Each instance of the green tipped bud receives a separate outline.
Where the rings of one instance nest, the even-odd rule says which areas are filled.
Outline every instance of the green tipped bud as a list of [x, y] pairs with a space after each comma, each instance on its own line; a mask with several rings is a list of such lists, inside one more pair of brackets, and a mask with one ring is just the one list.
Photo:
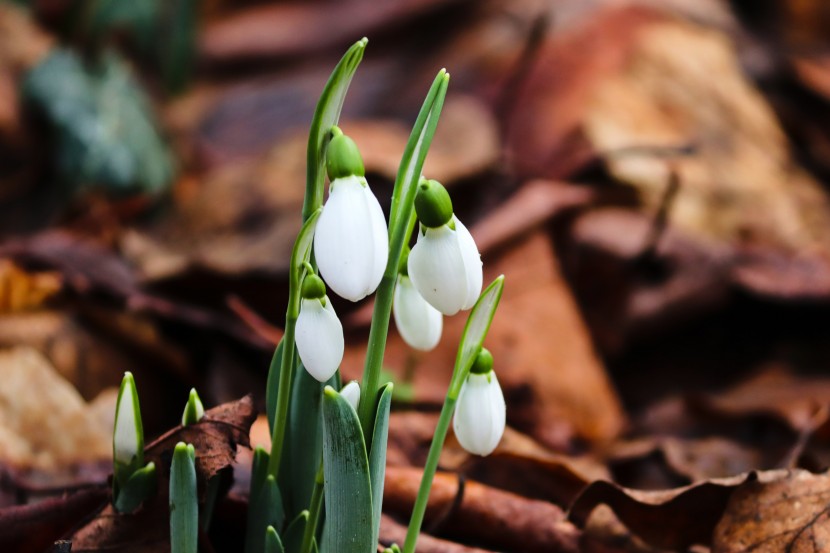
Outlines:
[[493, 370], [493, 356], [486, 348], [482, 348], [477, 355], [471, 368], [471, 374], [486, 374]]
[[190, 392], [189, 397], [182, 416], [182, 426], [185, 426], [197, 423], [204, 415], [204, 407], [195, 388], [192, 388]]
[[343, 178], [351, 176], [364, 177], [365, 171], [361, 155], [355, 142], [350, 138], [342, 133], [339, 128], [333, 127], [333, 137], [329, 143], [326, 153], [326, 166], [329, 179], [333, 181], [338, 178]]
[[303, 299], [320, 299], [326, 296], [326, 287], [322, 279], [315, 274], [311, 273], [304, 278], [301, 289], [301, 295]]
[[451, 200], [446, 188], [437, 181], [423, 179], [419, 184], [415, 198], [414, 205], [418, 219], [423, 226], [430, 228], [438, 228], [449, 223], [453, 215], [453, 209]]
[[133, 376], [130, 372], [126, 372], [122, 380], [117, 400], [113, 437], [114, 495], [117, 498], [119, 488], [125, 485], [134, 472], [143, 466], [143, 455], [144, 441], [143, 428], [137, 391]]

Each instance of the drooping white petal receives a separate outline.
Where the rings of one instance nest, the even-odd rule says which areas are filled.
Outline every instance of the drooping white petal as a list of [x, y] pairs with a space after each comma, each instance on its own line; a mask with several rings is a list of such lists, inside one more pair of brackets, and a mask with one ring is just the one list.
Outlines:
[[468, 378], [463, 385], [459, 395], [453, 422], [453, 429], [458, 440], [464, 449], [471, 453], [483, 456], [489, 455], [497, 446], [504, 432], [506, 419], [506, 407], [501, 389], [494, 371], [490, 371], [486, 374], [470, 374]]
[[[303, 299], [299, 316], [296, 323], [295, 332], [295, 340], [299, 356], [307, 371], [318, 381], [325, 382], [336, 372], [342, 360], [344, 352], [344, 338], [342, 326], [334, 311], [328, 297], [322, 299]], [[322, 305], [324, 299], [326, 306]]]
[[355, 410], [357, 410], [359, 402], [360, 396], [360, 384], [356, 381], [351, 381], [340, 390], [340, 395], [346, 399]]
[[393, 313], [396, 326], [404, 341], [412, 348], [423, 351], [429, 351], [437, 345], [441, 337], [443, 322], [442, 314], [425, 300], [414, 286], [409, 277], [405, 275], [399, 275], [394, 294]]
[[124, 464], [130, 464], [141, 446], [141, 436], [140, 421], [136, 418], [138, 407], [135, 402], [136, 394], [134, 381], [131, 374], [127, 373], [124, 378], [118, 398], [116, 409], [115, 425], [113, 437], [114, 460]]
[[388, 239], [386, 223], [381, 207], [362, 177], [353, 176], [334, 180], [330, 188], [330, 195], [316, 226], [314, 240], [315, 257], [322, 277], [331, 289], [341, 297], [354, 301], [358, 301], [374, 291], [379, 284], [388, 259]]
[[456, 232], [445, 225], [437, 228], [427, 228], [424, 233], [419, 233], [417, 242], [410, 253], [408, 260], [408, 275], [421, 296], [440, 312], [450, 317], [462, 309], [466, 301], [468, 284], [464, 270], [464, 266]]
[[482, 263], [478, 249], [472, 236], [466, 227], [454, 216], [453, 216], [466, 278], [467, 286], [465, 301], [461, 309], [465, 310], [472, 308], [475, 304], [481, 292], [483, 281], [483, 272]]

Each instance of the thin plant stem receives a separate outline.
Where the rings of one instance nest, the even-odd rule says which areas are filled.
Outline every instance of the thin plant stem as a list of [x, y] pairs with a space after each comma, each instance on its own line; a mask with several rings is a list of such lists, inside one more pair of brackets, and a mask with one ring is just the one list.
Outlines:
[[309, 508], [309, 516], [304, 533], [300, 553], [311, 553], [312, 549], [313, 537], [315, 536], [323, 503], [324, 493], [324, 477], [322, 460], [316, 475]]
[[414, 553], [417, 541], [423, 521], [433, 480], [455, 407], [456, 399], [448, 394], [443, 405], [433, 439], [430, 447], [417, 497], [413, 509], [404, 544], [403, 553]]

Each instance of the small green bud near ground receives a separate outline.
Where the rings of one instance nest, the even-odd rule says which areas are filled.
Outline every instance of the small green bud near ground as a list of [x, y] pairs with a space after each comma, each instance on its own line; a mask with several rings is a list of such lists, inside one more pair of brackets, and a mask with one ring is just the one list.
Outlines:
[[182, 426], [186, 426], [197, 423], [204, 415], [204, 407], [198, 394], [195, 388], [192, 388], [189, 394], [188, 401], [185, 407], [182, 417]]
[[171, 544], [171, 553], [197, 553], [199, 528], [197, 487], [195, 463], [195, 450], [193, 445], [179, 442], [175, 447], [171, 466], [169, 496]]
[[328, 176], [331, 181], [340, 178], [355, 176], [361, 177], [365, 176], [365, 170], [362, 159], [358, 147], [352, 139], [342, 133], [343, 132], [336, 126], [332, 128], [333, 136], [326, 151], [326, 167]]
[[446, 188], [437, 181], [424, 179], [419, 183], [414, 202], [415, 209], [418, 219], [422, 225], [428, 228], [437, 228], [450, 223], [453, 215], [453, 209], [451, 200]]
[[326, 287], [322, 279], [315, 274], [309, 273], [302, 282], [301, 295], [303, 299], [320, 299], [326, 297]]
[[143, 428], [137, 391], [133, 376], [130, 372], [126, 372], [122, 380], [117, 400], [113, 437], [113, 502], [117, 505], [121, 489], [125, 487], [134, 473], [144, 465], [143, 455], [144, 441]]

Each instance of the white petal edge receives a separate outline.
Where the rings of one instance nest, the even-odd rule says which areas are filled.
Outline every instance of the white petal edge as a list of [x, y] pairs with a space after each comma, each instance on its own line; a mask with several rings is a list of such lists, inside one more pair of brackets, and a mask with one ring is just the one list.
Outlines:
[[360, 397], [360, 387], [358, 381], [351, 381], [342, 388], [339, 392], [341, 396], [345, 398], [356, 411], [358, 408]]
[[440, 340], [443, 327], [443, 315], [423, 298], [413, 284], [407, 275], [399, 275], [394, 294], [393, 307], [393, 314], [396, 326], [401, 336], [408, 345], [416, 350], [427, 351], [434, 349]]
[[466, 310], [472, 308], [475, 304], [481, 292], [483, 281], [483, 266], [478, 248], [471, 234], [465, 226], [453, 215], [453, 220], [455, 224], [459, 247], [464, 268], [467, 286], [465, 300], [461, 310]]
[[352, 176], [333, 180], [329, 197], [324, 207], [316, 226], [314, 240], [315, 257], [322, 277], [333, 291], [340, 296], [351, 301], [358, 301], [376, 289], [382, 277], [388, 255], [388, 239], [385, 220], [379, 204], [362, 177]]
[[464, 449], [471, 453], [483, 456], [489, 455], [497, 446], [503, 434], [506, 420], [506, 407], [500, 385], [494, 371], [483, 375], [470, 374], [461, 389], [453, 421], [453, 428], [457, 439]]
[[342, 360], [344, 352], [344, 343], [343, 328], [332, 307], [330, 302], [326, 296], [324, 308], [320, 299], [303, 299], [300, 312], [295, 329], [295, 341], [300, 359], [310, 375], [320, 382], [325, 382], [334, 375]]
[[437, 228], [427, 228], [425, 233], [419, 233], [417, 242], [410, 253], [408, 260], [408, 273], [412, 282], [423, 298], [444, 315], [451, 316], [461, 310], [465, 302], [467, 286], [463, 263], [456, 232], [445, 225]]

